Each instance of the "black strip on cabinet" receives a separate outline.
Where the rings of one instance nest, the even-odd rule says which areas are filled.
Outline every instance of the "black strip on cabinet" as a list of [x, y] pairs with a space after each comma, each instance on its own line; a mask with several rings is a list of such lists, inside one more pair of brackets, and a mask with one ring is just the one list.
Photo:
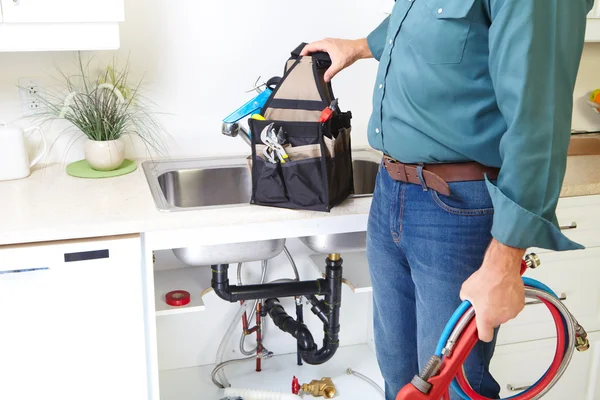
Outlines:
[[109, 249], [99, 250], [85, 252], [69, 253], [64, 253], [64, 258], [65, 262], [74, 262], [101, 259], [109, 258]]

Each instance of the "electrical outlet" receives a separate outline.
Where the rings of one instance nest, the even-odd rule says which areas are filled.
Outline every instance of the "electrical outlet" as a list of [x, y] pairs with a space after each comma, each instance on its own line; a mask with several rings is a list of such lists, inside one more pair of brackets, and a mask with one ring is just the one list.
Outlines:
[[44, 107], [41, 100], [44, 98], [44, 89], [40, 80], [35, 78], [21, 78], [18, 83], [20, 94], [21, 107], [23, 115], [30, 115]]

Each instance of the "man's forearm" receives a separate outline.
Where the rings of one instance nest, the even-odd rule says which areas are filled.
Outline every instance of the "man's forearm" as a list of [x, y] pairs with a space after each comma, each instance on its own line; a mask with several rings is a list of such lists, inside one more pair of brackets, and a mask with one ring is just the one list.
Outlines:
[[508, 246], [493, 238], [485, 254], [484, 267], [491, 268], [499, 268], [513, 270], [511, 269], [517, 268], [520, 272], [521, 261], [525, 254], [526, 249], [521, 249]]

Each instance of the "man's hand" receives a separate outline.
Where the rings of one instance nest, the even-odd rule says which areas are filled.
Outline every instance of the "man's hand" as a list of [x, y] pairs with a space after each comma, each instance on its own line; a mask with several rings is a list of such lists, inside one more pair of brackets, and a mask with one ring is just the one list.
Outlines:
[[463, 284], [460, 296], [462, 300], [467, 300], [472, 303], [476, 313], [476, 320], [480, 341], [489, 342], [493, 341], [494, 329], [514, 318], [523, 310], [525, 303], [524, 285], [520, 276], [521, 262], [526, 250], [509, 247], [493, 239], [486, 253], [483, 264], [479, 270], [475, 273]]
[[326, 72], [324, 76], [325, 81], [328, 82], [338, 73], [360, 59], [367, 58], [372, 58], [373, 56], [370, 50], [366, 39], [352, 40], [336, 39], [326, 38], [326, 39], [308, 44], [304, 48], [301, 54], [303, 56], [316, 52], [324, 52], [328, 53], [332, 61], [332, 65]]

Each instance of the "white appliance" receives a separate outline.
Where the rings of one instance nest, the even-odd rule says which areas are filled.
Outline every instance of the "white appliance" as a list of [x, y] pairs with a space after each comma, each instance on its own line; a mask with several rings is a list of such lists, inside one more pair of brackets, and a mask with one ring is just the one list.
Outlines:
[[[19, 179], [25, 178], [30, 175], [30, 168], [34, 166], [43, 156], [47, 150], [47, 144], [44, 132], [40, 127], [35, 126], [25, 129], [15, 126], [11, 126], [0, 120], [0, 181]], [[34, 132], [39, 132], [42, 139], [42, 148], [36, 156], [30, 162], [25, 140]]]

